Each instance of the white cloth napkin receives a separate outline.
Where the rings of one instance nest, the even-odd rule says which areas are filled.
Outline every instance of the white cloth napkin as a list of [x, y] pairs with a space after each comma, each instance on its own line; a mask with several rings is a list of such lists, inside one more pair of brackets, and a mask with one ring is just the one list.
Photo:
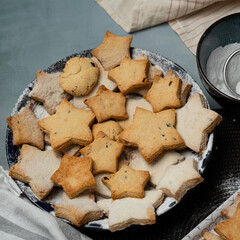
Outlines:
[[3, 240], [23, 240], [21, 239], [28, 240], [65, 240], [69, 239], [84, 240], [89, 240], [90, 238], [84, 235], [66, 223], [33, 205], [26, 197], [24, 197], [16, 183], [8, 176], [8, 172], [6, 171], [0, 165], [0, 239]]
[[133, 32], [159, 24], [167, 21], [173, 29], [180, 37], [187, 47], [195, 54], [196, 50], [197, 44], [203, 32], [214, 22], [223, 17], [240, 11], [240, 0], [149, 0], [96, 0], [97, 3], [104, 8], [109, 15], [127, 32]]

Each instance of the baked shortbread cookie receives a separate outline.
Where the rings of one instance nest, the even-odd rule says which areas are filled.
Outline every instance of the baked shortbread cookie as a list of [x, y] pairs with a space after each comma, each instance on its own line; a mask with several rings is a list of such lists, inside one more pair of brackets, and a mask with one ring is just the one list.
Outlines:
[[111, 197], [112, 199], [116, 199], [128, 197], [139, 198], [143, 198], [144, 196], [144, 188], [148, 181], [150, 177], [150, 175], [148, 171], [138, 171], [133, 169], [126, 165], [124, 165], [119, 171], [114, 174], [111, 174], [106, 177], [101, 178], [103, 182], [111, 191]]
[[84, 102], [95, 114], [98, 121], [98, 122], [102, 122], [111, 119], [120, 120], [124, 120], [128, 118], [126, 111], [125, 104], [126, 106], [126, 99], [124, 95], [120, 93], [116, 93], [109, 90], [108, 90], [105, 86], [101, 85], [98, 90], [95, 96], [92, 97], [85, 100]]
[[222, 222], [218, 223], [214, 229], [224, 240], [240, 240], [240, 203], [239, 203], [236, 211], [233, 218], [228, 219]]
[[147, 225], [154, 224], [156, 221], [155, 209], [162, 203], [164, 196], [163, 192], [159, 190], [155, 190], [151, 191], [145, 191], [145, 197], [141, 199], [133, 198], [125, 198], [112, 201], [111, 199], [106, 199], [98, 201], [97, 203], [100, 208], [103, 209], [105, 214], [108, 215], [108, 223], [110, 231], [113, 232], [121, 230], [126, 228], [132, 225]]
[[182, 82], [180, 78], [177, 78], [169, 80], [166, 79], [155, 75], [153, 83], [151, 87], [145, 96], [144, 95], [145, 99], [151, 103], [153, 110], [153, 112], [157, 112], [170, 108], [176, 108], [181, 107], [181, 103], [180, 99], [181, 95], [181, 88]]
[[233, 218], [236, 211], [239, 203], [240, 203], [240, 192], [238, 192], [233, 204], [225, 208], [221, 211], [221, 214], [227, 218]]
[[197, 169], [197, 162], [193, 159], [187, 159], [175, 165], [169, 166], [168, 166], [163, 176], [157, 186], [157, 189], [163, 190], [167, 196], [168, 196], [175, 198], [178, 202], [184, 196], [186, 192], [194, 187], [203, 181], [203, 179], [196, 169]]
[[217, 235], [213, 233], [209, 232], [205, 232], [204, 235], [204, 240], [222, 240], [222, 238], [221, 238]]
[[90, 143], [93, 139], [90, 127], [93, 122], [95, 118], [94, 114], [91, 110], [79, 109], [75, 108], [71, 103], [64, 99], [58, 108], [55, 114], [43, 119], [38, 121], [38, 124], [43, 131], [50, 136], [51, 145], [54, 151], [60, 151], [74, 144], [82, 145], [86, 145]]
[[57, 108], [64, 98], [68, 100], [71, 99], [71, 95], [70, 95], [63, 90], [59, 83], [61, 72], [53, 73], [48, 73], [41, 71], [37, 71], [37, 76], [36, 83], [33, 89], [30, 93], [29, 96], [35, 100], [43, 103], [43, 104], [45, 108], [49, 114], [53, 114], [55, 113]]
[[105, 198], [111, 198], [111, 192], [107, 186], [103, 183], [101, 179], [104, 177], [106, 177], [110, 174], [105, 173], [102, 173], [95, 175], [95, 179], [97, 184], [97, 186], [94, 190], [94, 191], [96, 194]]
[[67, 61], [62, 73], [60, 77], [60, 84], [63, 89], [70, 94], [74, 96], [83, 96], [89, 94], [97, 83], [99, 75], [99, 70], [97, 66], [90, 58], [86, 58], [74, 57]]
[[39, 148], [39, 149], [43, 149], [44, 147], [44, 135], [42, 131], [40, 129], [37, 123], [37, 119], [32, 111], [29, 107], [28, 105], [22, 109], [18, 114], [11, 116], [9, 116], [6, 120], [7, 123], [10, 129], [12, 130], [13, 134], [13, 144], [16, 145], [29, 144]]
[[113, 69], [109, 71], [108, 76], [108, 78], [112, 80], [117, 83], [118, 87], [122, 94], [126, 95], [127, 93], [131, 93], [135, 92], [135, 90], [139, 88], [148, 86], [149, 84], [147, 77], [147, 75], [149, 67], [149, 63], [148, 59], [136, 60], [132, 60], [131, 58], [125, 57], [121, 63], [120, 66]]
[[55, 216], [62, 218], [64, 218], [70, 221], [75, 225], [79, 227], [80, 226], [90, 221], [97, 220], [103, 217], [103, 210], [100, 209], [94, 200], [94, 194], [84, 193], [73, 199], [70, 199], [63, 191], [62, 199], [60, 203], [58, 203], [55, 207], [56, 213], [55, 211]]
[[184, 140], [187, 147], [198, 153], [200, 153], [206, 146], [208, 138], [208, 134], [213, 131], [216, 126], [221, 122], [222, 118], [219, 114], [209, 109], [205, 108], [206, 103], [203, 97], [199, 93], [195, 93], [195, 94], [191, 96], [185, 106], [177, 110], [176, 109], [177, 117], [177, 121], [176, 128]]
[[150, 162], [159, 155], [165, 150], [183, 149], [186, 145], [180, 135], [174, 127], [175, 123], [175, 110], [173, 109], [162, 111], [158, 113], [153, 113], [144, 109], [137, 107], [134, 115], [133, 124], [131, 125], [119, 134], [118, 139], [126, 145], [130, 146], [137, 147], [139, 151], [143, 157], [147, 162]]
[[44, 134], [44, 141], [46, 145], [51, 145], [50, 138], [47, 134]]
[[[186, 100], [191, 90], [192, 86], [190, 83], [184, 82], [182, 80], [181, 93], [180, 99], [182, 107], [184, 104], [185, 106]], [[173, 79], [178, 78], [177, 74], [174, 71], [170, 70], [166, 73], [166, 74], [164, 78], [165, 79], [169, 80]]]
[[51, 150], [46, 151], [42, 151], [36, 148], [29, 145], [24, 144], [20, 151], [20, 157], [18, 163], [12, 166], [9, 172], [9, 176], [13, 178], [29, 184], [32, 190], [37, 196], [38, 198], [42, 199], [48, 195], [54, 186], [54, 182], [50, 179], [53, 173], [57, 170], [60, 165], [61, 159], [61, 155], [55, 153]]
[[164, 152], [151, 162], [149, 163], [145, 161], [139, 152], [136, 148], [125, 148], [124, 150], [124, 154], [129, 162], [129, 166], [136, 170], [142, 170], [149, 171], [150, 175], [150, 179], [149, 181], [154, 187], [158, 184], [162, 177], [165, 171], [168, 166], [176, 164], [184, 160], [184, 156], [177, 152], [172, 150]]
[[127, 97], [126, 106], [127, 116], [128, 114], [128, 119], [126, 120], [118, 121], [118, 122], [123, 129], [125, 129], [131, 125], [132, 123], [133, 118], [135, 111], [137, 107], [140, 107], [144, 109], [148, 110], [152, 112], [152, 108], [151, 104], [142, 97], [136, 95], [132, 95]]
[[94, 189], [96, 186], [96, 182], [92, 174], [92, 159], [90, 158], [76, 157], [72, 156], [64, 155], [62, 159], [61, 163], [59, 167], [53, 174], [50, 179], [59, 186], [62, 186], [68, 197], [72, 199], [84, 191], [88, 189]]
[[82, 148], [82, 146], [75, 144], [73, 145], [72, 145], [67, 148], [62, 150], [62, 151], [64, 155], [75, 156], [77, 157], [81, 155], [80, 151]]
[[[84, 96], [76, 97], [75, 95], [73, 98], [73, 105], [78, 108], [87, 108], [86, 104], [84, 102], [85, 99], [88, 98], [92, 97], [92, 96], [96, 95], [98, 88], [102, 85], [103, 85], [108, 89], [111, 91], [113, 91], [117, 89], [117, 84], [114, 82], [108, 79], [108, 71], [106, 71], [102, 68], [98, 68], [100, 69], [100, 73], [99, 78], [97, 83], [90, 93]], [[95, 59], [92, 58], [96, 64], [98, 64]]]
[[88, 145], [80, 150], [81, 154], [92, 159], [93, 161], [93, 174], [97, 174], [99, 173], [106, 172], [115, 173], [117, 170], [118, 163], [118, 159], [123, 151], [124, 147], [123, 143], [116, 142], [111, 139], [108, 137], [102, 132], [100, 132], [91, 144]]
[[132, 36], [122, 37], [117, 36], [110, 32], [111, 31], [106, 31], [103, 41], [103, 43], [92, 51], [92, 55], [96, 57], [101, 63], [103, 65], [104, 69], [108, 71], [113, 68], [120, 64], [123, 59], [125, 56], [130, 57], [130, 47], [132, 39]]
[[111, 139], [115, 141], [117, 140], [117, 137], [122, 130], [123, 130], [119, 124], [119, 123], [112, 120], [111, 120], [101, 123], [94, 124], [92, 127], [92, 131], [94, 139], [96, 138], [99, 132], [102, 132]]

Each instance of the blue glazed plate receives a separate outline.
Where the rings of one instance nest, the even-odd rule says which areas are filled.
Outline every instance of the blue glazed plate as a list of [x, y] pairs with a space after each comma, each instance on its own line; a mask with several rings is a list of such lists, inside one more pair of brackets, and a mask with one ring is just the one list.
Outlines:
[[[192, 84], [192, 89], [190, 95], [191, 95], [197, 92], [201, 94], [206, 98], [197, 83], [193, 79], [185, 70], [175, 63], [155, 53], [144, 50], [137, 48], [131, 48], [132, 59], [134, 59], [141, 54], [145, 54], [153, 65], [164, 72], [165, 75], [168, 70], [174, 70], [180, 78], [184, 81]], [[211, 152], [213, 144], [213, 132], [209, 137], [206, 150], [200, 155], [199, 155], [188, 149], [181, 152], [185, 157], [191, 157], [198, 160], [198, 169], [201, 175], [205, 168]], [[22, 191], [29, 199], [32, 203], [44, 210], [54, 215], [55, 215], [54, 209], [51, 204], [43, 200], [39, 200], [28, 185], [20, 181], [16, 180], [16, 182]], [[19, 147], [13, 145], [12, 138], [12, 131], [7, 127], [6, 136], [6, 151], [9, 167], [12, 167], [17, 161], [19, 154]], [[55, 63], [48, 68], [43, 71], [50, 73], [59, 72], [64, 68], [65, 64], [70, 58], [75, 57], [92, 57], [91, 53], [91, 49], [79, 52], [65, 58]], [[36, 79], [27, 86], [19, 98], [12, 112], [12, 116], [18, 113], [22, 107], [24, 107], [29, 100], [33, 101], [29, 96], [29, 94], [35, 85]], [[166, 212], [179, 203], [173, 198], [166, 197], [162, 205], [161, 205], [156, 209], [156, 213], [158, 216]], [[107, 218], [104, 219], [90, 222], [83, 226], [89, 228], [104, 229], [108, 229], [108, 223]], [[64, 221], [69, 222], [65, 218]]]

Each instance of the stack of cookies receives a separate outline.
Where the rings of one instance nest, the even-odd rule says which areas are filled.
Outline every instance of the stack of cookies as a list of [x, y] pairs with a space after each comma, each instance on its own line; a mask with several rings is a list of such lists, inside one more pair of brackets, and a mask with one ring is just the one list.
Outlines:
[[[49, 74], [38, 70], [36, 83], [29, 96], [35, 101], [41, 102], [47, 112], [47, 116], [41, 119], [37, 118], [32, 110], [32, 104], [27, 105], [17, 114], [7, 118], [7, 122], [13, 133], [13, 144], [21, 146], [18, 162], [10, 169], [9, 176], [29, 184], [38, 198], [42, 199], [46, 198], [54, 187], [63, 188], [62, 201], [55, 205], [56, 216], [67, 219], [77, 226], [108, 216], [109, 231], [116, 231], [121, 230], [133, 224], [147, 225], [156, 223], [155, 208], [161, 205], [165, 197], [172, 197], [179, 201], [189, 189], [194, 187], [203, 180], [198, 171], [196, 159], [186, 158], [178, 151], [188, 148], [199, 154], [203, 153], [208, 140], [208, 134], [221, 122], [221, 116], [215, 112], [207, 109], [205, 100], [200, 94], [196, 93], [188, 97], [191, 90], [191, 84], [182, 81], [174, 71], [170, 70], [164, 76], [161, 70], [151, 64], [145, 55], [139, 55], [137, 59], [132, 59], [130, 53], [130, 45], [133, 37], [118, 37], [107, 30], [102, 44], [92, 51], [93, 58], [74, 57], [68, 60], [62, 72]], [[50, 146], [47, 151], [46, 144]]]

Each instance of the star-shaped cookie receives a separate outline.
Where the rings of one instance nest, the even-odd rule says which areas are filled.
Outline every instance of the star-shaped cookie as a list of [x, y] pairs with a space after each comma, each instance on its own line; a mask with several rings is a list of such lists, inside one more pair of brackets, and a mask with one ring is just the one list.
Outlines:
[[234, 213], [234, 217], [226, 220], [222, 222], [218, 223], [214, 229], [223, 239], [230, 240], [240, 240], [240, 204], [239, 202], [235, 215]]
[[92, 142], [93, 137], [91, 132], [90, 127], [94, 120], [95, 116], [93, 112], [89, 110], [75, 108], [71, 103], [64, 99], [58, 108], [55, 114], [43, 119], [38, 121], [38, 124], [43, 131], [50, 136], [51, 145], [54, 151], [60, 151], [68, 147], [73, 144], [86, 145]]
[[118, 163], [118, 159], [120, 156], [124, 148], [124, 146], [122, 143], [116, 142], [108, 137], [102, 132], [100, 132], [92, 143], [81, 149], [80, 151], [85, 157], [89, 157], [92, 158], [93, 162], [93, 174], [97, 174], [99, 173], [106, 172], [115, 173], [117, 170]]
[[57, 108], [64, 98], [69, 100], [72, 97], [62, 89], [59, 82], [61, 72], [54, 73], [50, 74], [42, 71], [38, 71], [37, 74], [36, 84], [31, 92], [29, 96], [35, 100], [43, 103], [43, 104], [45, 108], [48, 112], [49, 114], [53, 114], [55, 113]]
[[157, 186], [157, 189], [162, 190], [164, 191], [166, 195], [175, 198], [178, 202], [184, 196], [187, 191], [194, 187], [198, 184], [203, 181], [203, 179], [197, 170], [197, 162], [193, 159], [187, 159], [175, 165], [169, 166], [167, 168], [163, 176]]
[[213, 233], [209, 232], [205, 232], [204, 235], [204, 240], [222, 240], [222, 238], [221, 238], [217, 235]]
[[198, 153], [200, 153], [206, 146], [208, 138], [208, 134], [221, 122], [222, 118], [219, 114], [213, 111], [206, 108], [205, 107], [206, 104], [204, 98], [198, 93], [196, 93], [190, 97], [186, 105], [176, 111], [177, 115], [177, 121], [176, 128], [184, 140], [187, 147]]
[[92, 159], [90, 158], [77, 157], [65, 155], [63, 156], [60, 166], [53, 174], [51, 178], [52, 181], [58, 185], [63, 187], [64, 190], [68, 196], [71, 199], [78, 195], [82, 192], [88, 189], [94, 189], [96, 186], [96, 182], [93, 176], [91, 171], [92, 169]]
[[240, 192], [238, 192], [236, 197], [233, 203], [233, 204], [230, 205], [223, 209], [221, 212], [222, 215], [227, 218], [233, 218], [234, 215], [237, 209], [238, 205], [240, 202]]
[[84, 193], [73, 199], [69, 199], [69, 198], [63, 191], [61, 202], [56, 205], [55, 207], [56, 213], [55, 211], [55, 216], [62, 218], [68, 219], [70, 221], [75, 225], [79, 227], [80, 226], [90, 221], [96, 220], [100, 219], [103, 215], [103, 210], [99, 207], [98, 206], [94, 200], [94, 195], [92, 194]]
[[37, 121], [38, 121], [31, 109], [30, 109], [28, 105], [22, 109], [19, 113], [13, 116], [7, 117], [6, 121], [10, 129], [12, 130], [13, 134], [13, 144], [16, 145], [26, 144], [30, 144], [41, 149], [45, 148], [44, 147], [44, 135], [43, 133], [38, 126]]
[[152, 106], [153, 110], [153, 112], [158, 112], [168, 108], [176, 108], [181, 107], [181, 100], [180, 102], [181, 94], [181, 88], [182, 82], [180, 78], [177, 78], [168, 80], [163, 78], [159, 76], [155, 76], [154, 79], [153, 83], [151, 87], [145, 96], [146, 100], [150, 102]]
[[61, 156], [55, 153], [51, 150], [46, 151], [42, 151], [36, 148], [29, 145], [24, 144], [20, 151], [20, 157], [18, 163], [12, 166], [8, 174], [13, 178], [29, 184], [35, 194], [41, 199], [47, 196], [50, 192], [54, 186], [54, 182], [50, 179], [53, 173], [57, 170], [60, 165], [61, 160]]
[[120, 64], [123, 59], [125, 56], [130, 57], [130, 47], [132, 39], [132, 37], [131, 36], [125, 37], [120, 37], [115, 35], [109, 31], [106, 31], [106, 33], [104, 37], [103, 42], [100, 46], [96, 48], [91, 52], [93, 56], [94, 56], [100, 61], [104, 68], [104, 69], [108, 71], [113, 68]]
[[143, 157], [147, 162], [151, 162], [153, 159], [159, 155], [165, 150], [183, 149], [185, 146], [184, 142], [180, 135], [174, 127], [175, 123], [175, 110], [173, 109], [162, 111], [158, 113], [153, 113], [147, 110], [137, 107], [134, 116], [133, 122], [130, 126], [120, 133], [118, 137], [120, 141], [122, 141], [127, 145], [137, 147], [139, 151]]
[[133, 198], [128, 198], [118, 199], [114, 201], [110, 199], [104, 199], [97, 202], [98, 206], [102, 209], [107, 216], [108, 214], [108, 223], [110, 231], [113, 232], [121, 230], [131, 225], [136, 224], [145, 225], [154, 224], [156, 221], [155, 209], [162, 203], [164, 196], [163, 192], [159, 190], [154, 190], [145, 192], [145, 197], [141, 199]]
[[138, 171], [133, 169], [126, 165], [123, 165], [121, 169], [117, 172], [115, 174], [111, 174], [106, 177], [101, 178], [103, 182], [111, 191], [111, 197], [112, 199], [116, 199], [128, 197], [139, 198], [143, 198], [144, 196], [144, 188], [148, 181], [150, 177], [150, 175], [148, 171]]
[[126, 99], [124, 95], [120, 93], [116, 93], [109, 90], [103, 85], [101, 86], [100, 86], [95, 96], [92, 97], [85, 100], [84, 102], [95, 114], [98, 121], [98, 122], [102, 122], [108, 120], [108, 119], [123, 120], [127, 119], [128, 117], [125, 106], [126, 104]]
[[117, 83], [119, 90], [125, 95], [128, 93], [132, 93], [137, 89], [148, 86], [149, 84], [147, 76], [149, 67], [149, 63], [148, 59], [140, 59], [134, 60], [130, 58], [126, 57], [125, 57], [121, 63], [120, 66], [113, 69], [109, 71], [108, 76], [108, 78], [112, 80]]

